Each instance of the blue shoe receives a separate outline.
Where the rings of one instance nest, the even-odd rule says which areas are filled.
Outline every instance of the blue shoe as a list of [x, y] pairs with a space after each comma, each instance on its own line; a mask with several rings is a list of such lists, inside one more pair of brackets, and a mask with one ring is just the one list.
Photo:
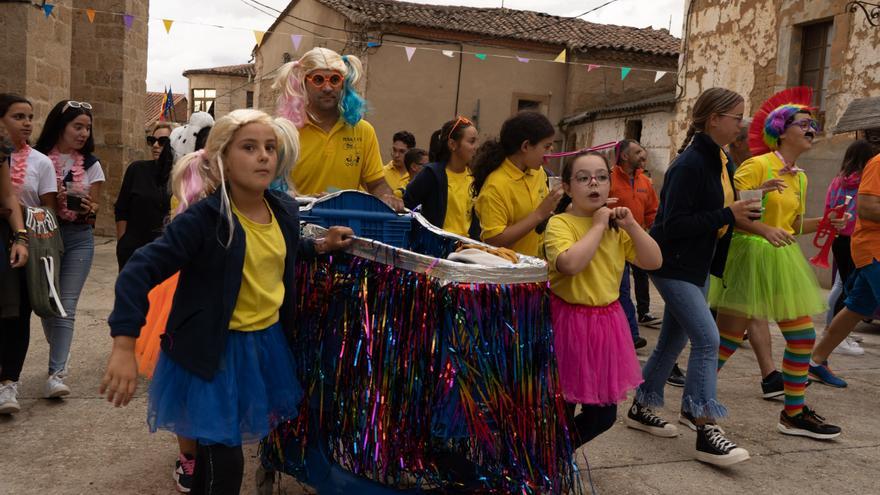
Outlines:
[[836, 388], [847, 388], [847, 382], [835, 375], [828, 366], [827, 361], [824, 361], [823, 363], [817, 366], [809, 366], [809, 376], [811, 379]]

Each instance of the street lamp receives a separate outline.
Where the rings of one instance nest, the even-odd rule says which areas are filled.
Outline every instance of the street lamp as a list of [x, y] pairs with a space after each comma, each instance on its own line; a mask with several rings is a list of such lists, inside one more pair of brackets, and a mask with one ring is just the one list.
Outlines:
[[865, 15], [870, 24], [875, 27], [880, 27], [880, 4], [857, 0], [849, 2], [846, 6], [846, 8], [849, 12], [854, 13], [860, 9]]

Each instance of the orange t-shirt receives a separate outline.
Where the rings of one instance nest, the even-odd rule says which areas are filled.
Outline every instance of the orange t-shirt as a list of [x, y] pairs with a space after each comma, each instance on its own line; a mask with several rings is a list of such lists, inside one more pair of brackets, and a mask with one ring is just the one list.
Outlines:
[[[871, 264], [875, 259], [880, 261], [880, 222], [864, 219], [858, 216], [854, 232], [851, 238], [851, 252], [855, 266], [859, 268]], [[859, 195], [880, 196], [880, 153], [868, 162], [863, 172], [858, 192]]]

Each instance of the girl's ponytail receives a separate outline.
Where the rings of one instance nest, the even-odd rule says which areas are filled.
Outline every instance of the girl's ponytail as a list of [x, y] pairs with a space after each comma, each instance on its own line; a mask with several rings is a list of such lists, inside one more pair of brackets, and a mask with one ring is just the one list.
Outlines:
[[192, 204], [205, 197], [216, 188], [217, 182], [212, 172], [212, 168], [202, 149], [184, 156], [174, 164], [171, 174], [171, 184], [173, 195], [180, 202], [174, 214], [181, 213]]
[[688, 128], [687, 133], [683, 142], [681, 146], [676, 153], [680, 154], [683, 153], [690, 143], [697, 130], [694, 124], [692, 122]]
[[480, 191], [489, 175], [501, 165], [507, 157], [507, 153], [504, 147], [498, 139], [492, 139], [483, 143], [477, 150], [472, 161], [472, 171], [473, 175], [472, 194], [475, 197], [479, 195]]

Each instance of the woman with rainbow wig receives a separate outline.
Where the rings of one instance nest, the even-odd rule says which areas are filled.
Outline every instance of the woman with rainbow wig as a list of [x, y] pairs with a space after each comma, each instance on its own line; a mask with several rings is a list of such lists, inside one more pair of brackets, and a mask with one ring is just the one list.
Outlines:
[[[807, 175], [795, 162], [809, 148], [820, 130], [809, 105], [813, 94], [809, 88], [793, 88], [774, 95], [756, 114], [750, 129], [749, 145], [753, 155], [737, 169], [734, 180], [737, 191], [764, 190], [760, 218], [737, 222], [722, 280], [713, 277], [709, 293], [709, 304], [718, 311], [717, 323], [720, 335], [719, 370], [741, 344], [744, 332], [754, 320], [771, 320], [777, 323], [786, 342], [781, 375], [776, 369], [763, 378], [766, 383], [781, 381], [784, 389], [784, 407], [776, 427], [781, 433], [819, 439], [830, 439], [839, 436], [842, 428], [826, 423], [824, 418], [805, 405], [804, 396], [811, 352], [816, 337], [811, 316], [827, 310], [816, 277], [796, 241], [795, 236], [816, 233], [820, 218], [804, 218], [807, 189]], [[847, 221], [840, 219], [832, 224], [841, 229]]]
[[396, 210], [403, 210], [402, 200], [394, 195], [384, 176], [378, 142], [374, 128], [363, 118], [367, 103], [357, 90], [356, 86], [364, 73], [362, 64], [356, 56], [339, 54], [327, 48], [316, 47], [305, 53], [299, 60], [287, 63], [281, 67], [273, 88], [279, 92], [277, 114], [291, 121], [300, 129], [301, 153], [290, 177], [298, 195], [318, 195], [339, 190], [363, 188]]

